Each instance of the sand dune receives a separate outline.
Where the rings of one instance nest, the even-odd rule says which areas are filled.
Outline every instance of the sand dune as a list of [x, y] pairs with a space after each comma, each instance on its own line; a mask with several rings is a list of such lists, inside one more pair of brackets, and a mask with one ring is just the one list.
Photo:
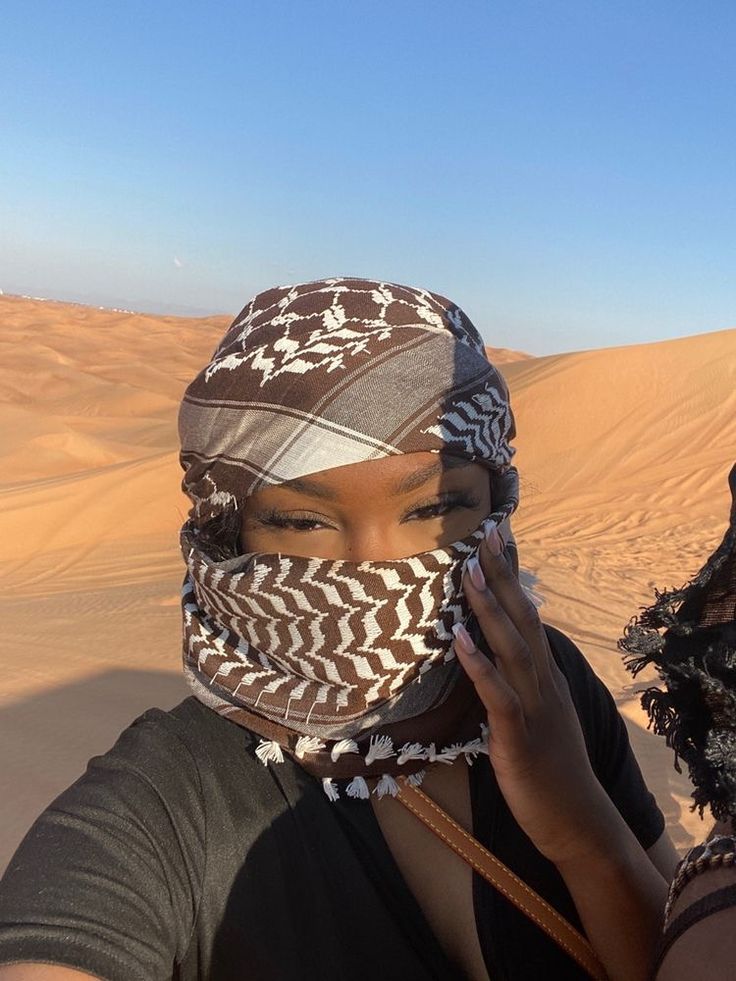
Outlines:
[[645, 731], [637, 694], [654, 676], [641, 675], [635, 684], [624, 668], [614, 645], [629, 617], [652, 601], [654, 588], [678, 585], [694, 574], [724, 534], [729, 505], [727, 474], [736, 457], [736, 331], [730, 330], [667, 342], [520, 361], [503, 367], [511, 388], [519, 433], [517, 461], [522, 475], [522, 504], [516, 524], [523, 563], [538, 580], [544, 618], [572, 635], [616, 697], [649, 784], [664, 811], [675, 842], [682, 847], [702, 833], [699, 819], [689, 811], [689, 782], [673, 770], [671, 754], [660, 739]]
[[[3, 682], [0, 694], [0, 742], [10, 748], [0, 765], [0, 867], [36, 813], [81, 771], [89, 756], [108, 747], [123, 725], [150, 704], [171, 705], [186, 693], [179, 676], [179, 588], [182, 571], [176, 535], [187, 505], [179, 490], [175, 415], [182, 389], [207, 358], [228, 322], [224, 316], [194, 320], [100, 310], [81, 306], [0, 296], [0, 539], [3, 543], [0, 608], [3, 625]], [[614, 646], [627, 619], [652, 596], [653, 587], [678, 583], [697, 569], [723, 533], [728, 504], [726, 474], [736, 455], [736, 330], [664, 343], [540, 358], [504, 350], [490, 351], [510, 383], [518, 425], [523, 501], [516, 525], [524, 564], [534, 578], [545, 618], [571, 634], [612, 689], [630, 725], [634, 745], [678, 845], [701, 833], [696, 819], [688, 812], [688, 783], [672, 769], [670, 752], [643, 728], [634, 688]]]
[[486, 347], [486, 351], [489, 358], [496, 365], [506, 364], [518, 361], [531, 359], [532, 355], [514, 350], [505, 348], [491, 347]]

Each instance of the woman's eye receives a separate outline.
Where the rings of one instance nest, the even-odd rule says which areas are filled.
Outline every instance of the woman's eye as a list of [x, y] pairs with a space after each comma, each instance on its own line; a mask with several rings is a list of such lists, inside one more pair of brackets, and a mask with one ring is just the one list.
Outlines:
[[299, 531], [309, 531], [318, 529], [324, 527], [320, 522], [312, 519], [302, 519], [296, 518], [294, 519], [284, 519], [280, 524], [281, 527]]
[[464, 509], [473, 509], [479, 506], [480, 501], [467, 495], [452, 495], [413, 509], [407, 514], [404, 520], [428, 520], [446, 515], [455, 510]]
[[273, 514], [264, 515], [259, 518], [261, 524], [269, 527], [295, 531], [311, 531], [320, 530], [328, 527], [325, 523], [315, 518], [283, 515], [282, 514], [272, 513]]

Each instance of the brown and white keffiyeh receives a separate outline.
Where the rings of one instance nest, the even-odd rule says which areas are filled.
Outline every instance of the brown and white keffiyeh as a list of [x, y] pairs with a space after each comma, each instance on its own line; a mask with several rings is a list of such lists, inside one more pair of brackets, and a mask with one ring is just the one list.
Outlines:
[[183, 593], [185, 674], [195, 694], [214, 710], [262, 736], [257, 752], [264, 763], [278, 763], [289, 752], [323, 781], [326, 793], [335, 800], [345, 779], [349, 797], [368, 797], [366, 778], [378, 777], [377, 794], [396, 792], [395, 774], [417, 775], [427, 762], [471, 759], [484, 750], [483, 711], [452, 654], [452, 625], [469, 619], [460, 581], [466, 559], [477, 550], [482, 530], [450, 546], [400, 560], [361, 563], [265, 554], [212, 555], [205, 531], [225, 513], [237, 513], [246, 497], [259, 489], [330, 468], [417, 451], [452, 453], [489, 467], [493, 515], [511, 548], [508, 520], [518, 501], [517, 475], [512, 463], [514, 426], [505, 383], [486, 358], [481, 339], [466, 315], [447, 299], [423, 290], [360, 279], [332, 279], [270, 290], [255, 297], [237, 317], [208, 364], [186, 390], [180, 413], [181, 461], [185, 471], [183, 488], [194, 504], [181, 535], [187, 570]]

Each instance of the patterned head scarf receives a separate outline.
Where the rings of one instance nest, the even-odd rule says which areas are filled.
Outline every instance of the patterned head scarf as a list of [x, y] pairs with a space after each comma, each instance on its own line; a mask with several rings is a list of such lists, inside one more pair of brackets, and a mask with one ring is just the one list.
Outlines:
[[489, 468], [493, 515], [510, 549], [514, 547], [507, 523], [518, 502], [518, 477], [512, 464], [514, 425], [504, 381], [486, 357], [481, 338], [467, 316], [447, 299], [420, 289], [361, 279], [332, 279], [265, 291], [239, 313], [209, 363], [187, 388], [180, 411], [181, 462], [184, 469], [183, 489], [194, 505], [181, 536], [187, 571], [183, 596], [185, 672], [195, 694], [215, 710], [263, 736], [258, 752], [263, 762], [280, 762], [286, 750], [323, 779], [329, 797], [338, 795], [336, 778], [350, 776], [349, 796], [367, 797], [365, 777], [380, 776], [385, 792], [393, 792], [393, 773], [418, 771], [424, 760], [470, 758], [482, 750], [482, 738], [476, 735], [483, 714], [453, 656], [451, 627], [469, 618], [461, 587], [463, 563], [477, 550], [482, 531], [452, 545], [403, 560], [361, 563], [258, 554], [212, 554], [205, 531], [225, 515], [238, 513], [247, 497], [260, 489], [331, 468], [420, 451], [454, 454]]

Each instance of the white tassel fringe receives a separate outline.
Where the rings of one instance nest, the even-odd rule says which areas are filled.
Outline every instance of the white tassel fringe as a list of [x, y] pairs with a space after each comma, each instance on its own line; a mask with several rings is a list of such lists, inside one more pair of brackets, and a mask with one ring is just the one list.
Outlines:
[[[401, 765], [411, 761], [426, 760], [431, 763], [451, 764], [462, 754], [468, 765], [472, 765], [478, 755], [488, 753], [489, 726], [485, 723], [480, 723], [481, 735], [464, 743], [454, 743], [438, 752], [435, 743], [425, 746], [419, 743], [404, 743], [398, 751], [397, 763]], [[370, 739], [368, 751], [365, 756], [365, 763], [368, 767], [377, 760], [387, 759], [397, 755], [391, 737], [384, 735], [373, 735]], [[284, 762], [283, 750], [277, 741], [262, 739], [255, 751], [262, 764]], [[308, 753], [315, 753], [326, 748], [324, 741], [314, 736], [300, 736], [295, 745], [295, 755], [300, 760]], [[383, 774], [372, 792], [380, 799], [388, 795], [396, 797], [400, 786], [391, 774]], [[355, 776], [344, 790], [351, 799], [370, 799], [370, 789], [363, 776]], [[343, 739], [334, 743], [330, 753], [331, 761], [336, 762], [342, 754], [360, 752], [354, 739]], [[338, 786], [334, 779], [325, 776], [322, 780], [323, 790], [330, 801], [337, 801], [340, 797]], [[427, 771], [422, 770], [405, 777], [407, 784], [416, 787], [420, 787]]]
[[303, 735], [298, 738], [295, 747], [295, 754], [298, 759], [303, 759], [306, 753], [315, 753], [325, 748], [324, 742], [320, 739], [316, 737]]
[[255, 752], [257, 756], [265, 766], [268, 762], [277, 763], [284, 763], [284, 758], [282, 749], [278, 742], [266, 740], [262, 739], [256, 749]]
[[364, 760], [367, 766], [371, 765], [374, 761], [388, 758], [395, 755], [392, 739], [388, 736], [384, 735], [373, 735], [370, 739], [369, 748]]
[[395, 779], [389, 774], [384, 774], [377, 783], [374, 792], [379, 799], [380, 799], [387, 795], [394, 797], [397, 795], [399, 788]]
[[328, 777], [322, 779], [323, 789], [329, 800], [333, 802], [338, 800], [340, 796], [336, 782]]
[[366, 780], [361, 776], [357, 776], [347, 785], [346, 792], [349, 798], [367, 799], [370, 797], [370, 793]]
[[473, 764], [476, 757], [480, 754], [488, 752], [487, 747], [480, 736], [465, 743], [461, 748], [461, 752], [465, 757], [466, 761], [469, 766]]
[[400, 765], [412, 760], [423, 760], [427, 758], [427, 748], [418, 743], [405, 743], [400, 749], [397, 761]]
[[341, 755], [348, 753], [358, 753], [358, 745], [353, 739], [342, 739], [334, 744], [330, 754], [332, 762], [336, 762]]
[[452, 747], [445, 747], [441, 752], [437, 752], [435, 744], [432, 742], [428, 748], [427, 759], [431, 763], [440, 762], [446, 764], [452, 764], [455, 760], [459, 751]]

